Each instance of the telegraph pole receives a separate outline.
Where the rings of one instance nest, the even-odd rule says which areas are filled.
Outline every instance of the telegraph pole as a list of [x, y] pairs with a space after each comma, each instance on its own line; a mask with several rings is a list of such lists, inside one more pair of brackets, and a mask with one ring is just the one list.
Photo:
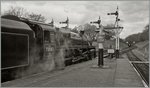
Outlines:
[[116, 33], [116, 49], [115, 54], [116, 58], [119, 58], [119, 39], [120, 41], [119, 35], [123, 28], [124, 27], [119, 27], [119, 23], [117, 23], [121, 20], [117, 17], [119, 17], [118, 9], [119, 11], [118, 7], [117, 5], [117, 9], [115, 13], [108, 13], [108, 15], [115, 15], [116, 16], [116, 20], [114, 25], [114, 29], [116, 25], [115, 35]]
[[104, 39], [102, 35], [102, 29], [100, 29], [101, 27], [100, 23], [101, 25], [101, 20], [99, 15], [99, 19], [97, 21], [89, 22], [92, 24], [93, 23], [94, 24], [98, 24], [98, 30], [94, 31], [98, 33], [97, 41], [98, 43], [98, 49], [99, 47], [98, 52], [98, 67], [102, 67], [104, 65], [103, 54], [103, 45]]

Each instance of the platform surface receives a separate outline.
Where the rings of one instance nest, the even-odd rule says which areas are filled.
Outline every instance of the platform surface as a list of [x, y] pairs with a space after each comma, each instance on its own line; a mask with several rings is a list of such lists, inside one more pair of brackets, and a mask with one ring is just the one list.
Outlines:
[[56, 71], [52, 72], [47, 72], [39, 74], [34, 75], [29, 77], [24, 78], [6, 82], [4, 83], [2, 83], [2, 87], [144, 87], [142, 81], [136, 72], [130, 64], [125, 54], [118, 59], [112, 58], [114, 59], [106, 58], [104, 60], [104, 65], [108, 68], [98, 68], [93, 66], [97, 65], [97, 59], [89, 60], [91, 61], [84, 62], [70, 66], [67, 67], [63, 70]]

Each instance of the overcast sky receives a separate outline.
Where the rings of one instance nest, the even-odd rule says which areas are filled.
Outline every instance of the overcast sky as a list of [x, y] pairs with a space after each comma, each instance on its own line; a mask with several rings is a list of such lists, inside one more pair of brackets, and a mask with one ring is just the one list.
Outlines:
[[115, 16], [108, 16], [107, 13], [116, 11], [117, 5], [119, 6], [119, 18], [124, 21], [121, 21], [120, 23], [124, 28], [120, 35], [122, 39], [123, 38], [124, 38], [131, 34], [141, 32], [144, 28], [146, 24], [149, 24], [149, 0], [147, 1], [2, 1], [1, 4], [1, 13], [3, 13], [11, 7], [9, 6], [13, 6], [22, 7], [26, 9], [26, 11], [31, 12], [38, 13], [36, 14], [41, 14], [46, 17], [48, 23], [49, 22], [50, 22], [52, 18], [54, 19], [55, 23], [56, 26], [60, 27], [63, 25], [58, 25], [59, 22], [62, 21], [66, 20], [67, 16], [69, 17], [70, 25], [71, 28], [83, 24], [91, 22], [89, 21], [97, 20], [99, 15], [100, 17], [101, 15], [102, 25], [104, 25], [104, 26], [108, 24], [114, 24], [115, 20]]

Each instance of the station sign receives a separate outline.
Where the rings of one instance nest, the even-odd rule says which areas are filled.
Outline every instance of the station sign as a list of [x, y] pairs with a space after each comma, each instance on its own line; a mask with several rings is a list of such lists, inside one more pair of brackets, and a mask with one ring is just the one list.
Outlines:
[[108, 53], [114, 53], [114, 49], [108, 49]]

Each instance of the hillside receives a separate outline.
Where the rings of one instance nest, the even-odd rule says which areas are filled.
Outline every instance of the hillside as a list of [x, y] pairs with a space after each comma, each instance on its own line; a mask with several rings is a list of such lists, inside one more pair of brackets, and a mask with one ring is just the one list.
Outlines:
[[149, 39], [149, 25], [146, 25], [144, 29], [141, 33], [138, 33], [130, 35], [129, 36], [125, 38], [125, 40], [132, 44], [133, 42], [133, 41], [137, 43], [138, 42], [142, 42], [150, 40]]
[[137, 48], [137, 52], [139, 52], [139, 54], [140, 54], [146, 59], [150, 58], [149, 57], [149, 41], [143, 41], [145, 42], [140, 42], [136, 44]]

